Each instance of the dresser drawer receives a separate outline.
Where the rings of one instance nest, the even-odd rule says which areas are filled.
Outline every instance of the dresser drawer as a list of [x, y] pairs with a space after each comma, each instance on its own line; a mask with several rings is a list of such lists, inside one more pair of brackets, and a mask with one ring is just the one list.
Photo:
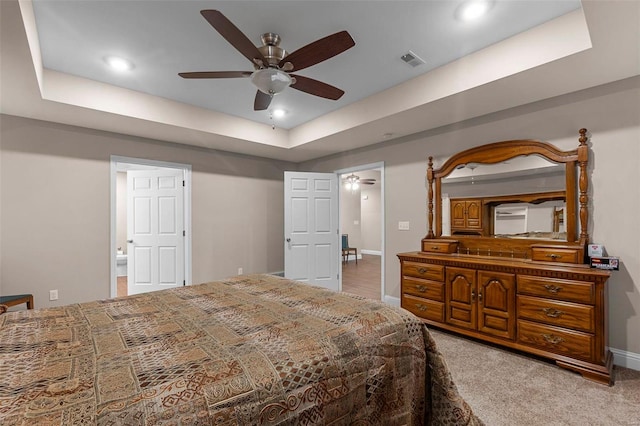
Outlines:
[[595, 332], [595, 324], [594, 307], [589, 305], [585, 305], [527, 296], [518, 295], [517, 298], [517, 310], [518, 318], [522, 318], [536, 321], [558, 326], [590, 332]]
[[439, 322], [444, 322], [444, 303], [438, 302], [423, 298], [413, 296], [406, 294], [402, 294], [401, 305], [403, 308], [411, 312], [415, 315], [422, 318]]
[[517, 290], [518, 294], [523, 294], [573, 302], [595, 304], [595, 284], [590, 282], [580, 281], [522, 275], [517, 275]]
[[584, 250], [571, 248], [558, 248], [551, 246], [545, 246], [543, 247], [531, 246], [532, 254], [532, 260], [537, 261], [571, 263], [582, 263], [583, 251]]
[[456, 240], [446, 240], [428, 239], [424, 238], [422, 242], [421, 248], [423, 252], [434, 253], [455, 253], [457, 250], [459, 242]]
[[592, 359], [595, 349], [595, 340], [593, 335], [589, 334], [547, 325], [538, 324], [524, 320], [518, 320], [517, 327], [517, 335], [518, 343], [539, 348], [551, 352], [576, 358], [587, 359]]
[[431, 264], [414, 262], [410, 261], [405, 261], [402, 265], [402, 275], [406, 276], [426, 279], [438, 281], [444, 281], [444, 266]]
[[444, 282], [438, 282], [404, 277], [402, 283], [402, 293], [410, 294], [413, 295], [443, 302], [444, 300]]

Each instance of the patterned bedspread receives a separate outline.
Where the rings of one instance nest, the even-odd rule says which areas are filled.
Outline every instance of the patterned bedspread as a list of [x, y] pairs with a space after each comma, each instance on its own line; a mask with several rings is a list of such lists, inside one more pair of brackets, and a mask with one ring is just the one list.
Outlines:
[[45, 309], [10, 312], [0, 315], [0, 424], [103, 425], [212, 425], [291, 425], [296, 424], [367, 425], [471, 425], [482, 424], [458, 394], [444, 362], [424, 325], [414, 316], [398, 308], [346, 294], [341, 294], [268, 275], [256, 275], [133, 296]]

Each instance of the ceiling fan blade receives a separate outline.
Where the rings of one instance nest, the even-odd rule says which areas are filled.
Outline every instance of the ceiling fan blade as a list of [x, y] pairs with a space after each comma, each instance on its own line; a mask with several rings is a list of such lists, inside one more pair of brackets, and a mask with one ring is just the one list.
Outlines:
[[290, 75], [296, 79], [296, 83], [291, 85], [290, 87], [316, 96], [333, 100], [337, 100], [344, 94], [343, 90], [317, 80], [302, 76], [296, 75]]
[[211, 25], [217, 31], [234, 47], [255, 65], [257, 60], [265, 65], [267, 63], [257, 47], [248, 39], [246, 35], [242, 32], [218, 10], [202, 10], [200, 13]]
[[254, 109], [255, 111], [266, 110], [269, 106], [271, 102], [272, 98], [273, 97], [269, 95], [262, 92], [258, 90], [254, 101]]
[[279, 66], [282, 68], [287, 61], [294, 65], [292, 71], [297, 71], [319, 63], [343, 52], [354, 46], [355, 42], [347, 31], [342, 31], [317, 40], [295, 51], [288, 55], [280, 61]]
[[200, 79], [223, 78], [235, 78], [250, 77], [253, 73], [249, 71], [212, 71], [210, 72], [189, 72], [179, 73], [178, 75], [183, 78], [188, 79]]

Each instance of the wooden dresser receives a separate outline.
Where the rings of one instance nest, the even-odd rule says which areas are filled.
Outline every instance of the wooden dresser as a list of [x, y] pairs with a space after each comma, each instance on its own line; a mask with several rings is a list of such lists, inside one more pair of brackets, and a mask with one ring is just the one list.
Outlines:
[[[581, 373], [585, 378], [612, 385], [612, 355], [608, 348], [607, 282], [610, 272], [589, 267], [584, 251], [588, 243], [588, 151], [586, 129], [580, 129], [579, 146], [575, 150], [563, 151], [546, 142], [527, 140], [513, 140], [478, 146], [453, 155], [438, 169], [433, 169], [433, 158], [429, 157], [427, 172], [427, 214], [428, 232], [421, 242], [421, 251], [398, 254], [401, 264], [401, 306], [435, 327], [553, 360], [560, 366]], [[523, 211], [536, 225], [512, 234], [495, 233], [496, 220], [511, 211]], [[536, 170], [526, 169], [519, 176], [513, 164], [537, 156], [550, 163]], [[543, 175], [545, 166], [561, 170], [557, 188], [549, 188], [549, 179]], [[451, 219], [448, 232], [443, 230], [443, 203], [448, 203]], [[458, 171], [471, 168], [470, 185], [466, 186]], [[509, 168], [508, 181], [495, 185], [505, 168]], [[531, 175], [542, 176], [539, 184], [531, 180]], [[462, 187], [467, 193], [450, 195]], [[482, 186], [484, 181], [495, 186]], [[514, 192], [504, 192], [505, 187]]]
[[592, 269], [585, 265], [575, 265], [476, 255], [414, 252], [398, 254], [401, 264], [401, 305], [431, 325], [493, 343], [555, 360], [558, 365], [581, 373], [584, 377], [606, 384], [611, 384], [612, 355], [607, 346], [607, 317], [606, 284], [610, 272]]

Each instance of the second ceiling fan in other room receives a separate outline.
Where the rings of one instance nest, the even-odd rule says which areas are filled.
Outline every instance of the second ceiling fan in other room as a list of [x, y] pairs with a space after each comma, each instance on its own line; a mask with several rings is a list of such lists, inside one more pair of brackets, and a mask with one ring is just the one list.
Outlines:
[[344, 178], [343, 182], [347, 190], [354, 191], [358, 189], [360, 185], [374, 185], [377, 179], [362, 179], [358, 176], [352, 173]]
[[291, 73], [295, 72], [322, 62], [347, 50], [356, 44], [347, 31], [342, 31], [315, 41], [289, 54], [279, 46], [280, 42], [280, 36], [273, 33], [268, 33], [261, 35], [263, 46], [257, 47], [230, 21], [219, 10], [201, 10], [203, 17], [235, 48], [252, 63], [255, 71], [211, 71], [178, 73], [182, 77], [188, 79], [233, 78], [251, 78], [252, 83], [258, 88], [254, 103], [254, 110], [266, 110], [270, 105], [272, 96], [290, 87], [309, 94], [328, 99], [337, 100], [343, 95], [344, 91], [321, 81]]

